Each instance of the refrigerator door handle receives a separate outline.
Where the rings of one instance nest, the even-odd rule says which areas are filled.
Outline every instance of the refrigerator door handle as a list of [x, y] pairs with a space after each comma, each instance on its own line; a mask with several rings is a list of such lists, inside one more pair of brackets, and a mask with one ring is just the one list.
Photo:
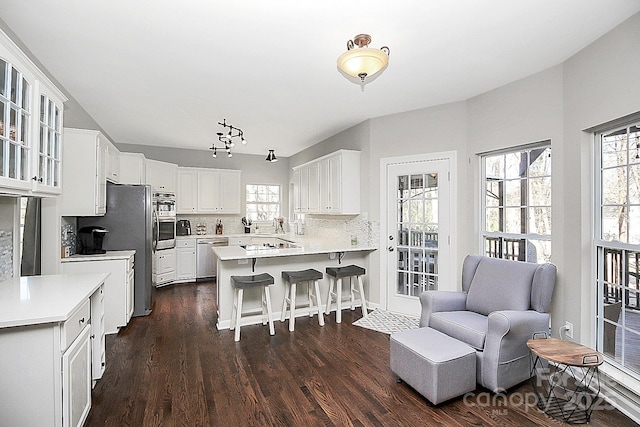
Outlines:
[[156, 211], [154, 209], [153, 214], [153, 240], [152, 249], [154, 253], [156, 252], [158, 243], [160, 230], [159, 227], [159, 219]]

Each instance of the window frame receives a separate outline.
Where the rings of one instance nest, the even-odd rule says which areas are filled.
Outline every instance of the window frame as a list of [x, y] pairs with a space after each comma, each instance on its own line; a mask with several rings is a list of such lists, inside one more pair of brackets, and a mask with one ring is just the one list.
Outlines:
[[[250, 204], [263, 205], [278, 205], [278, 213], [277, 217], [283, 217], [282, 206], [283, 195], [282, 192], [282, 185], [273, 183], [245, 183], [245, 195], [244, 199], [245, 203], [245, 211], [244, 213], [247, 219], [251, 219], [253, 224], [270, 224], [273, 222], [273, 218], [266, 220], [258, 220], [251, 218], [247, 208]], [[248, 198], [249, 193], [248, 188], [249, 186], [268, 187], [278, 187], [278, 202], [265, 202], [249, 201]]]
[[[624, 165], [610, 166], [603, 165], [603, 137], [626, 129], [627, 136], [631, 127], [640, 128], [638, 124], [640, 118], [622, 123], [613, 123], [594, 132], [593, 181], [593, 225], [592, 229], [593, 253], [592, 257], [593, 267], [593, 284], [596, 288], [593, 293], [595, 297], [594, 308], [591, 315], [594, 328], [593, 335], [597, 350], [604, 355], [606, 363], [619, 371], [624, 375], [623, 382], [627, 379], [634, 381], [640, 381], [640, 366], [634, 370], [625, 364], [625, 354], [627, 326], [626, 315], [627, 306], [626, 301], [633, 290], [629, 285], [627, 267], [628, 255], [640, 253], [640, 243], [629, 243], [629, 229], [627, 228], [625, 240], [606, 240], [603, 236], [605, 219], [603, 213], [603, 207], [616, 205], [625, 206], [626, 214], [629, 220], [629, 207], [639, 205], [631, 203], [629, 197], [631, 180], [628, 172], [625, 176], [626, 194], [624, 204], [605, 203], [603, 180], [603, 171], [623, 166], [627, 173], [632, 165], [640, 165], [640, 160], [632, 161], [630, 157], [633, 150], [637, 150], [636, 154], [640, 157], [640, 131], [636, 131], [635, 147], [631, 148], [627, 137], [626, 160]], [[605, 296], [605, 287], [610, 288], [618, 288], [623, 306], [618, 319], [615, 324], [606, 319], [604, 302]], [[621, 326], [620, 330], [622, 345], [620, 360], [616, 360], [615, 347], [613, 356], [605, 351], [605, 324]], [[620, 273], [621, 283], [612, 283], [607, 279], [605, 271], [606, 263], [605, 257], [607, 252], [620, 252], [621, 264], [621, 269]], [[638, 282], [640, 278], [636, 277], [635, 298], [637, 307], [640, 296]], [[638, 335], [638, 331], [629, 333]], [[631, 223], [628, 219], [627, 226]]]
[[[526, 151], [530, 153], [532, 150], [547, 149], [552, 153], [552, 145], [551, 140], [545, 140], [539, 142], [479, 153], [480, 171], [480, 217], [479, 238], [478, 247], [481, 254], [489, 256], [496, 256], [495, 251], [489, 250], [488, 245], [487, 238], [494, 239], [501, 239], [499, 243], [506, 245], [510, 243], [514, 245], [518, 241], [518, 248], [520, 253], [519, 241], [539, 241], [548, 242], [549, 248], [549, 253], [548, 258], [538, 255], [536, 261], [538, 263], [542, 263], [550, 261], [552, 251], [551, 247], [552, 235], [552, 231], [548, 234], [530, 233], [516, 233], [504, 231], [487, 231], [487, 172], [486, 167], [487, 165], [486, 158]], [[518, 254], [510, 254], [502, 248], [500, 258], [515, 259], [521, 258]], [[541, 206], [549, 209], [551, 215], [549, 225], [551, 228], [553, 215], [552, 194], [549, 197], [549, 205]], [[548, 175], [535, 176], [535, 178], [547, 177], [550, 181], [549, 185], [552, 189], [553, 181], [553, 168]], [[522, 204], [509, 207], [520, 209], [531, 207], [535, 205]], [[524, 261], [529, 257], [528, 248], [524, 248]], [[504, 181], [520, 179], [524, 179], [522, 177], [518, 178], [507, 178], [505, 175]], [[507, 207], [507, 204], [497, 206]], [[528, 195], [529, 191], [527, 189], [527, 199], [529, 199]], [[526, 178], [530, 178], [527, 173]]]

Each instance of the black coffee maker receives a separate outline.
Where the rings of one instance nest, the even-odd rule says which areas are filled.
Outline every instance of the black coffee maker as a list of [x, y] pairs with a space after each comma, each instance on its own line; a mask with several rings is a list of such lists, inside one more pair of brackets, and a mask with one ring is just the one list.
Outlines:
[[108, 231], [104, 227], [94, 226], [86, 226], [88, 227], [83, 227], [78, 230], [78, 242], [77, 253], [82, 255], [103, 254], [107, 251], [102, 249], [104, 237]]

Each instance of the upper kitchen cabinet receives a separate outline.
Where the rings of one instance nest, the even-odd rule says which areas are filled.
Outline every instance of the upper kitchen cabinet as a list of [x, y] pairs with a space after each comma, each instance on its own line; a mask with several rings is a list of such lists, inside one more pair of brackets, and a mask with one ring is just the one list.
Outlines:
[[64, 190], [62, 194], [62, 203], [61, 212], [62, 216], [98, 216], [106, 214], [106, 193], [108, 150], [110, 141], [98, 131], [66, 128], [64, 130], [65, 147], [63, 160], [64, 164], [63, 173], [63, 180]]
[[139, 153], [129, 153], [123, 152], [119, 154], [119, 164], [120, 168], [119, 179], [119, 184], [146, 185], [146, 159], [144, 155]]
[[111, 182], [116, 184], [120, 183], [120, 152], [111, 142], [107, 142], [107, 152], [106, 175], [106, 179]]
[[61, 135], [62, 123], [62, 105], [67, 99], [6, 35], [0, 31], [0, 189], [2, 193], [26, 195], [55, 195], [61, 193], [61, 163], [62, 141]]
[[293, 179], [293, 187], [299, 192], [293, 196], [295, 202], [294, 211], [301, 213], [337, 215], [356, 215], [360, 213], [360, 151], [340, 150], [336, 152], [294, 168]]
[[151, 185], [154, 192], [167, 193], [176, 193], [177, 184], [176, 186], [178, 165], [154, 160], [146, 159], [146, 184]]
[[237, 170], [225, 170], [202, 168], [178, 168], [177, 214], [240, 214], [241, 208], [241, 172]]

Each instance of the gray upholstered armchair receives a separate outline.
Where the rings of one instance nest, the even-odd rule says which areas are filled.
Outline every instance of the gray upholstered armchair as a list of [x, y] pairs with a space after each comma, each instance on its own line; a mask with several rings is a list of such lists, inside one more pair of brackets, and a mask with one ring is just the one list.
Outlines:
[[420, 322], [421, 327], [430, 327], [468, 344], [476, 350], [476, 382], [496, 393], [530, 378], [529, 352], [526, 342], [534, 333], [549, 332], [549, 308], [556, 277], [556, 267], [551, 264], [536, 264], [479, 256], [466, 256], [462, 271], [462, 292], [428, 291], [421, 294], [422, 312]]

